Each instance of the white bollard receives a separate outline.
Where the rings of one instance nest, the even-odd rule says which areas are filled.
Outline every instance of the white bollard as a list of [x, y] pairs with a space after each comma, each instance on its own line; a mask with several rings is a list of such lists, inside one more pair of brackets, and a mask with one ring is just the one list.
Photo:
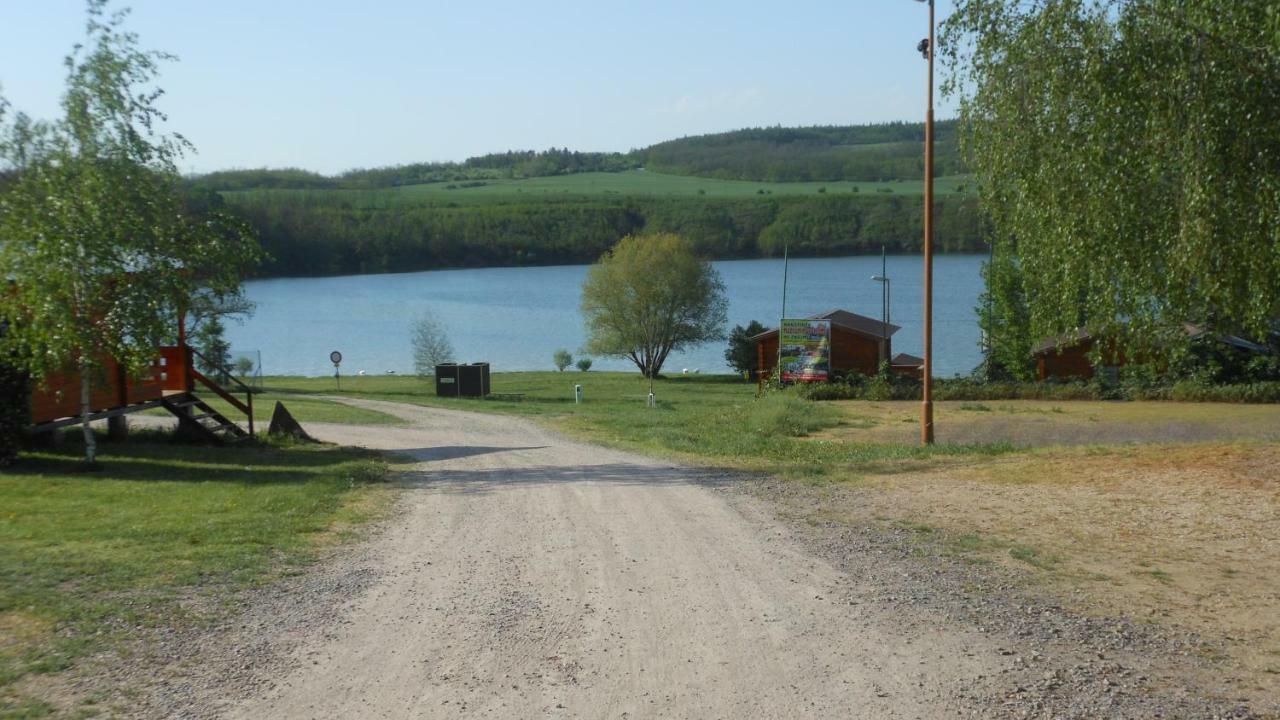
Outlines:
[[574, 389], [575, 395], [575, 404], [581, 404], [583, 397], [583, 390], [581, 385], [577, 384]]
[[647, 397], [647, 407], [656, 407], [656, 401], [654, 393], [650, 392]]

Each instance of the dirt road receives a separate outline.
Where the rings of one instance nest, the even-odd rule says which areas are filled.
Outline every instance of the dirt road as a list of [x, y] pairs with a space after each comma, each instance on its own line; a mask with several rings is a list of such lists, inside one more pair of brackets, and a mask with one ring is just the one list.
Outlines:
[[235, 700], [226, 714], [240, 718], [418, 718], [451, 717], [719, 718], [840, 717], [897, 718], [956, 716], [961, 692], [990, 677], [1001, 653], [986, 637], [893, 613], [862, 596], [858, 583], [802, 551], [785, 529], [692, 470], [568, 440], [522, 420], [367, 401], [350, 402], [410, 419], [411, 427], [310, 426], [324, 440], [395, 451], [415, 458], [401, 511], [375, 542], [376, 579], [337, 626], [317, 627], [293, 652], [284, 675], [263, 682], [253, 696]]

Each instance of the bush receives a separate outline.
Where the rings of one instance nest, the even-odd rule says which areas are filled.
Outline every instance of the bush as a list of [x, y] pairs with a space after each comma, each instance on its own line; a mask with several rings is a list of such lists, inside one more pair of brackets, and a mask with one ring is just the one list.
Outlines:
[[572, 356], [566, 349], [557, 349], [553, 355], [553, 361], [559, 372], [562, 372], [574, 362]]
[[589, 371], [593, 363], [592, 358], [581, 358], [576, 362], [576, 366], [580, 371], [585, 372]]
[[860, 387], [839, 381], [835, 382], [811, 383], [800, 387], [797, 394], [804, 399], [813, 401], [846, 400], [857, 399], [861, 397]]

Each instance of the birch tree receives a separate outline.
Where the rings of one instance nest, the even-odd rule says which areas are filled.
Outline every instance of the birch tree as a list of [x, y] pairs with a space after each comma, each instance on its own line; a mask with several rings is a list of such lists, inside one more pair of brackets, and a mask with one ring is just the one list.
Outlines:
[[197, 217], [187, 208], [175, 162], [191, 147], [182, 136], [161, 132], [165, 118], [156, 105], [163, 92], [154, 85], [160, 63], [172, 58], [164, 53], [139, 50], [137, 36], [124, 28], [127, 11], [110, 12], [108, 0], [87, 0], [86, 37], [65, 60], [67, 75], [59, 119], [38, 123], [20, 114], [5, 124], [0, 156], [7, 182], [0, 189], [0, 275], [10, 279], [8, 291], [0, 294], [0, 316], [10, 323], [0, 349], [12, 354], [37, 383], [53, 374], [75, 369], [80, 375], [81, 413], [87, 463], [96, 461], [96, 445], [89, 425], [91, 384], [102, 375], [102, 359], [111, 357], [137, 372], [151, 363], [159, 346], [173, 334], [180, 310], [199, 287], [218, 293], [234, 293], [243, 273], [259, 259], [260, 250], [246, 225], [218, 212]]
[[1022, 0], [961, 0], [945, 28], [943, 50], [951, 72], [946, 88], [960, 98], [962, 149], [978, 180], [983, 206], [994, 226], [996, 266], [989, 279], [1013, 281], [1013, 285], [992, 288], [996, 319], [1011, 320], [1005, 336], [1024, 342], [1088, 327], [1135, 355], [1170, 356], [1186, 338], [1177, 328], [1184, 322], [1202, 323], [1216, 330], [1263, 339], [1280, 311], [1280, 6], [1272, 0], [1064, 0], [1028, 3]]

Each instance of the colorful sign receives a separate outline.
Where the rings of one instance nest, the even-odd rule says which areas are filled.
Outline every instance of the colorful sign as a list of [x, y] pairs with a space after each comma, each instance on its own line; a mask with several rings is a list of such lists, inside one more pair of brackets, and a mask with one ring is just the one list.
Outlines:
[[779, 364], [782, 381], [819, 382], [828, 380], [830, 365], [831, 329], [830, 320], [792, 319], [782, 319], [780, 327], [780, 353]]

